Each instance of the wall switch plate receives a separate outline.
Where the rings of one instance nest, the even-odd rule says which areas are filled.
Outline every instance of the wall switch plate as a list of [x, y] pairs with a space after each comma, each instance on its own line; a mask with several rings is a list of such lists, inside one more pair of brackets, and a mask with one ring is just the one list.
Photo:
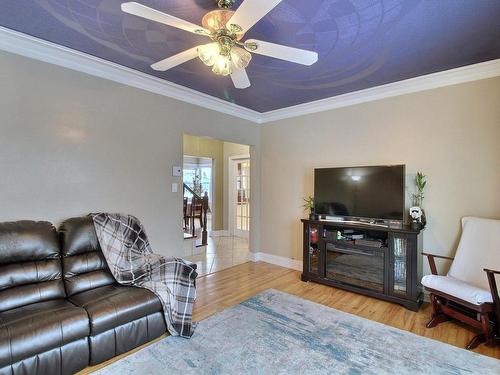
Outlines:
[[175, 177], [182, 177], [182, 167], [177, 166], [173, 166], [172, 169], [172, 176]]
[[172, 193], [177, 193], [178, 191], [178, 184], [176, 183], [172, 183]]

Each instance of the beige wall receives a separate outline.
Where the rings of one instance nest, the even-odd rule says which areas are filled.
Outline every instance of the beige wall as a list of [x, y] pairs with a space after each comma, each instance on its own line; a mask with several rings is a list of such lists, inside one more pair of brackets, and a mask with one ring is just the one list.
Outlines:
[[223, 193], [224, 159], [224, 142], [219, 140], [185, 134], [183, 140], [184, 155], [202, 157], [213, 159], [213, 170], [214, 176], [213, 180], [214, 186], [213, 185], [212, 210], [212, 230], [222, 230], [224, 221], [223, 200], [224, 200]]
[[426, 250], [446, 255], [453, 254], [460, 232], [460, 218], [466, 214], [500, 219], [500, 77], [392, 98], [277, 122], [262, 127], [261, 139], [262, 153], [262, 209], [261, 213], [262, 251], [281, 256], [302, 259], [300, 217], [305, 217], [301, 207], [301, 198], [313, 193], [313, 168], [321, 167], [369, 165], [405, 163], [410, 179], [418, 171], [422, 171], [429, 177], [424, 207], [427, 213], [428, 225], [424, 233], [424, 246]]
[[459, 220], [464, 214], [500, 218], [500, 78], [454, 86], [378, 101], [264, 125], [261, 129], [251, 123], [157, 95], [55, 66], [2, 52], [0, 56], [0, 220], [45, 219], [57, 223], [66, 218], [94, 211], [117, 211], [135, 214], [144, 222], [156, 251], [168, 255], [182, 255], [181, 219], [182, 215], [181, 188], [178, 193], [170, 193], [171, 182], [182, 183], [181, 179], [171, 177], [171, 166], [182, 165], [184, 132], [251, 146], [252, 168], [252, 229], [250, 242], [252, 250], [301, 259], [301, 199], [313, 191], [313, 167], [398, 163], [406, 163], [409, 176], [420, 170], [427, 174], [429, 181], [425, 204], [429, 222], [424, 234], [425, 249], [445, 254], [453, 253], [459, 234]]
[[[0, 221], [23, 219], [43, 219], [57, 223], [66, 218], [98, 211], [133, 213], [143, 221], [155, 251], [167, 255], [182, 256], [182, 189], [177, 193], [171, 193], [171, 183], [176, 182], [182, 187], [182, 178], [172, 177], [172, 166], [183, 164], [183, 133], [215, 137], [222, 140], [252, 145], [256, 183], [259, 184], [259, 127], [249, 122], [116, 83], [22, 57], [1, 52], [0, 60]], [[250, 244], [253, 249], [259, 248], [259, 233], [256, 229], [251, 236]], [[259, 190], [255, 189], [253, 198], [254, 210], [259, 210]], [[259, 229], [257, 214], [253, 227]]]

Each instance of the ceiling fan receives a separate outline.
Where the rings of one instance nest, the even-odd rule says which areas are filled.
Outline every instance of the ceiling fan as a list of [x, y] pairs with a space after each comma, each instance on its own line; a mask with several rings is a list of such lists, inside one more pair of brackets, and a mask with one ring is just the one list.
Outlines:
[[318, 53], [258, 40], [250, 39], [242, 42], [243, 35], [254, 25], [283, 0], [246, 0], [234, 11], [230, 10], [235, 0], [217, 0], [218, 9], [207, 13], [202, 20], [203, 27], [135, 2], [122, 3], [121, 8], [124, 12], [211, 38], [212, 42], [207, 44], [197, 46], [150, 65], [153, 70], [164, 71], [198, 57], [208, 66], [212, 66], [213, 73], [225, 76], [230, 75], [235, 87], [241, 89], [249, 87], [250, 82], [245, 69], [248, 65], [254, 53], [304, 65], [313, 65], [318, 59]]

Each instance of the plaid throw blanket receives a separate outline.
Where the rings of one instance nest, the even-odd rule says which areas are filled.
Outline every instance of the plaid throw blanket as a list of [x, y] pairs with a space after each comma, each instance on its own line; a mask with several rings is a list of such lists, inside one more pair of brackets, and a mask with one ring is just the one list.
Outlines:
[[100, 245], [108, 265], [117, 282], [124, 285], [130, 285], [149, 289], [158, 296], [162, 303], [166, 322], [169, 333], [176, 336], [189, 337], [193, 334], [194, 328], [192, 321], [192, 310], [196, 294], [194, 283], [197, 275], [194, 269], [178, 258], [167, 258], [153, 253], [144, 229], [138, 219], [130, 215], [98, 213], [91, 215]]

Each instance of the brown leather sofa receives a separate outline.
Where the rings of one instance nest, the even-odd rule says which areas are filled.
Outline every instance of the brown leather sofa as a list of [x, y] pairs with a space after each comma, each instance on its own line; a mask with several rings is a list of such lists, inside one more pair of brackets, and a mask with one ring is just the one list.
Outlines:
[[63, 278], [68, 300], [75, 305], [85, 309], [89, 317], [90, 333], [89, 337], [90, 359], [90, 364], [94, 365], [148, 342], [166, 332], [166, 327], [161, 302], [151, 291], [144, 289], [119, 285], [115, 280], [109, 270], [99, 245], [91, 217], [83, 217], [66, 220], [59, 228], [62, 250]]
[[165, 333], [166, 329], [161, 303], [153, 293], [144, 289], [119, 285], [110, 273], [100, 248], [90, 216], [68, 219], [60, 226], [59, 234], [50, 222], [19, 221], [0, 224], [0, 375], [35, 374], [72, 374], [88, 366], [97, 364], [149, 341]]

